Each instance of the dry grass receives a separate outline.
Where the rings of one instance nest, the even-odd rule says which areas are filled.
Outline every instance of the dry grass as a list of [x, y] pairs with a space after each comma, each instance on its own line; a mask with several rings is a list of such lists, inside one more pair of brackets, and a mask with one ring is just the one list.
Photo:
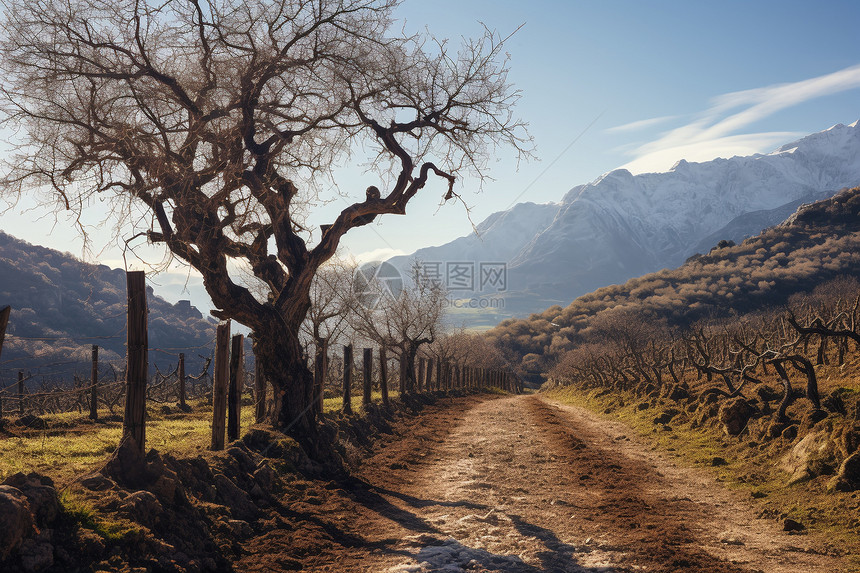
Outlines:
[[[751, 502], [758, 505], [762, 515], [778, 519], [791, 518], [801, 522], [811, 529], [822, 531], [831, 537], [833, 546], [860, 555], [860, 492], [829, 492], [827, 486], [833, 476], [823, 475], [804, 483], [788, 486], [788, 475], [780, 467], [780, 461], [788, 451], [812, 429], [807, 417], [813, 408], [806, 398], [798, 398], [788, 410], [788, 417], [798, 424], [799, 434], [794, 440], [761, 438], [762, 431], [770, 421], [770, 415], [751, 422], [749, 430], [736, 437], [726, 435], [719, 423], [714, 419], [699, 423], [697, 412], [686, 411], [688, 402], [678, 403], [665, 399], [635, 397], [631, 394], [615, 393], [603, 395], [596, 391], [584, 392], [570, 386], [550, 391], [547, 396], [561, 402], [582, 406], [609, 418], [623, 421], [661, 450], [687, 464], [704, 467], [728, 487], [749, 492]], [[860, 359], [855, 357], [843, 367], [821, 366], [816, 368], [819, 378], [819, 389], [822, 397], [839, 388], [855, 401], [860, 388]], [[849, 409], [849, 416], [832, 414], [815, 425], [815, 430], [855, 423]], [[654, 422], [655, 417], [668, 407], [683, 411], [666, 426]], [[726, 461], [725, 465], [714, 464], [715, 457]], [[642, 402], [649, 403], [649, 408], [639, 410]], [[704, 384], [690, 379], [691, 386]]]

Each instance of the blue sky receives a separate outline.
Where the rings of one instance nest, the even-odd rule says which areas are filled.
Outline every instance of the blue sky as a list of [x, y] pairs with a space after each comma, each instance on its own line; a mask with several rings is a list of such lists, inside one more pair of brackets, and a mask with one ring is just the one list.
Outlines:
[[[530, 124], [539, 160], [518, 167], [511, 156], [498, 156], [491, 167], [495, 181], [486, 182], [479, 194], [477, 181], [462, 181], [459, 189], [471, 209], [470, 217], [459, 204], [438, 205], [442, 186], [426, 188], [410, 207], [407, 216], [383, 216], [378, 223], [346, 236], [348, 251], [365, 259], [447, 242], [471, 232], [472, 224], [519, 201], [558, 201], [568, 189], [623, 165], [637, 172], [666, 170], [679, 159], [701, 160], [768, 151], [805, 134], [860, 119], [860, 47], [857, 42], [860, 1], [612, 1], [406, 0], [398, 12], [410, 32], [426, 29], [440, 37], [478, 36], [482, 24], [505, 35], [524, 25], [506, 44], [512, 60], [510, 78], [523, 93], [517, 113]], [[49, 224], [33, 225], [34, 212], [21, 214], [19, 209], [0, 215], [0, 228], [23, 239], [80, 255], [80, 244], [62, 221], [49, 233]], [[99, 256], [110, 265], [121, 266], [117, 249], [107, 248]], [[375, 181], [369, 178], [348, 186], [362, 189]], [[159, 281], [168, 285], [175, 280], [165, 276]], [[340, 206], [334, 202], [323, 216]]]
[[[499, 158], [492, 173], [497, 181], [486, 183], [481, 193], [475, 193], [477, 182], [465, 181], [463, 191], [475, 223], [517, 201], [545, 202], [559, 200], [568, 189], [622, 166], [637, 172], [668, 170], [678, 159], [704, 160], [769, 151], [803, 135], [860, 119], [860, 49], [856, 41], [856, 26], [860, 19], [860, 2], [722, 1], [543, 1], [439, 0], [432, 2], [406, 2], [400, 9], [409, 30], [429, 29], [432, 33], [453, 39], [480, 33], [480, 22], [505, 35], [524, 25], [507, 43], [512, 62], [510, 78], [523, 93], [518, 112], [530, 125], [539, 160], [517, 167], [510, 157]], [[405, 218], [389, 217], [347, 239], [353, 253], [398, 251], [411, 252], [422, 246], [444, 243], [471, 231], [469, 219], [460, 205], [436, 207], [437, 195], [425, 194]]]

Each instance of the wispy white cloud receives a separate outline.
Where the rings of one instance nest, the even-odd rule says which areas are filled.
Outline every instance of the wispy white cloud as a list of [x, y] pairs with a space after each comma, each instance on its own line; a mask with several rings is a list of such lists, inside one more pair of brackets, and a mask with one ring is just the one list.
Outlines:
[[689, 123], [665, 133], [658, 139], [638, 147], [631, 153], [636, 158], [624, 167], [633, 172], [665, 171], [681, 158], [693, 161], [704, 161], [720, 157], [728, 157], [765, 151], [797, 134], [782, 132], [739, 133], [749, 126], [777, 112], [813, 99], [849, 90], [860, 88], [860, 64], [832, 73], [796, 82], [779, 84], [725, 94], [714, 98], [710, 107]]
[[731, 158], [729, 157], [752, 155], [766, 150], [770, 150], [784, 143], [801, 137], [805, 133], [797, 132], [767, 132], [750, 134], [729, 136], [710, 140], [689, 143], [652, 151], [622, 166], [633, 173], [659, 172], [668, 170], [682, 158], [690, 162], [703, 162], [712, 160], [718, 157]]
[[608, 128], [604, 131], [608, 133], [622, 133], [636, 131], [649, 128], [672, 120], [679, 116], [671, 115], [640, 120]]

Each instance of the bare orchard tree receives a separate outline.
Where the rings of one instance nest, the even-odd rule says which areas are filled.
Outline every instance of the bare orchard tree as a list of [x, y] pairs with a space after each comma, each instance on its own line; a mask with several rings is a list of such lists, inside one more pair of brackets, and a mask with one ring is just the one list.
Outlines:
[[[113, 203], [119, 236], [128, 237], [141, 232], [201, 273], [220, 319], [232, 318], [252, 329], [263, 371], [275, 388], [274, 424], [289, 430], [306, 444], [317, 446], [314, 415], [311, 407], [312, 377], [302, 357], [299, 330], [309, 308], [311, 283], [319, 267], [333, 256], [344, 234], [385, 214], [405, 214], [407, 203], [435, 176], [446, 182], [445, 201], [455, 197], [454, 183], [463, 173], [483, 177], [488, 158], [501, 146], [527, 156], [532, 145], [523, 123], [511, 115], [519, 93], [510, 87], [502, 38], [490, 31], [456, 50], [425, 36], [402, 37], [391, 20], [398, 0], [4, 0], [0, 53], [2, 98], [6, 129], [21, 136], [4, 185], [10, 193], [41, 192], [41, 197], [79, 214], [98, 201]], [[320, 192], [352, 158], [372, 167], [373, 184], [317, 233], [306, 226], [307, 214], [320, 203]], [[227, 271], [229, 259], [250, 268], [269, 293], [262, 301]], [[342, 194], [356, 196], [352, 181], [340, 185]]]
[[327, 375], [329, 362], [329, 350], [349, 329], [348, 317], [354, 304], [352, 293], [352, 281], [355, 265], [338, 257], [334, 257], [319, 268], [312, 283], [310, 292], [311, 304], [302, 326], [303, 342], [306, 346], [306, 356], [311, 357], [315, 370], [315, 375], [319, 375], [315, 392], [322, 393]]
[[[440, 283], [432, 280], [423, 272], [420, 264], [416, 261], [411, 270], [411, 280], [399, 288], [391, 288], [392, 282], [397, 280], [389, 275], [380, 278], [381, 273], [369, 272], [366, 266], [360, 269], [368, 274], [368, 280], [359, 294], [350, 315], [352, 328], [359, 335], [384, 347], [392, 349], [397, 353], [401, 364], [405, 364], [405, 390], [410, 393], [416, 388], [415, 359], [423, 345], [433, 343], [441, 333], [446, 292]], [[370, 267], [371, 271], [376, 271], [375, 267]]]
[[[333, 345], [349, 328], [348, 316], [355, 304], [355, 298], [352, 291], [354, 274], [356, 265], [352, 262], [337, 258], [333, 258], [319, 269], [310, 288], [311, 305], [302, 326], [303, 332], [310, 344], [318, 346], [325, 341]], [[308, 356], [313, 353], [308, 351]]]

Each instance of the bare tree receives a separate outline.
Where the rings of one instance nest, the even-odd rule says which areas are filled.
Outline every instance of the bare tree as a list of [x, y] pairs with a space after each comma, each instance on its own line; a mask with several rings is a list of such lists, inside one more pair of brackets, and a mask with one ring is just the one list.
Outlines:
[[[303, 359], [299, 331], [311, 303], [310, 288], [317, 269], [334, 254], [344, 234], [385, 214], [405, 214], [407, 204], [435, 175], [447, 183], [444, 200], [455, 198], [454, 181], [466, 172], [483, 178], [487, 160], [499, 146], [510, 147], [523, 157], [532, 144], [523, 124], [510, 113], [519, 95], [509, 84], [502, 38], [490, 31], [453, 52], [447, 43], [425, 37], [390, 34], [395, 0], [70, 0], [5, 0], [0, 49], [5, 126], [22, 135], [5, 181], [10, 192], [48, 191], [41, 196], [79, 214], [97, 199], [112, 202], [119, 231], [128, 237], [142, 234], [200, 272], [219, 318], [236, 320], [252, 329], [263, 373], [275, 388], [274, 422], [314, 448], [318, 445], [312, 407], [312, 376]], [[305, 214], [318, 204], [320, 190], [358, 150], [373, 169], [375, 185], [317, 233], [307, 227]], [[228, 261], [250, 268], [269, 293], [262, 301], [229, 273]]]
[[[434, 342], [440, 334], [446, 293], [443, 287], [423, 273], [421, 264], [416, 261], [412, 268], [412, 279], [398, 292], [391, 292], [390, 285], [378, 280], [368, 281], [362, 301], [355, 305], [351, 316], [352, 327], [356, 333], [385, 347], [395, 350], [401, 362], [401, 371], [405, 373], [405, 390], [410, 393], [416, 387], [415, 372], [415, 360], [421, 347]], [[379, 289], [376, 293], [369, 289]]]
[[356, 303], [352, 291], [352, 281], [356, 266], [350, 262], [334, 258], [319, 269], [312, 283], [310, 292], [311, 304], [303, 324], [303, 330], [312, 345], [320, 346], [325, 340], [330, 344], [336, 343], [339, 337], [349, 328], [348, 315]]

